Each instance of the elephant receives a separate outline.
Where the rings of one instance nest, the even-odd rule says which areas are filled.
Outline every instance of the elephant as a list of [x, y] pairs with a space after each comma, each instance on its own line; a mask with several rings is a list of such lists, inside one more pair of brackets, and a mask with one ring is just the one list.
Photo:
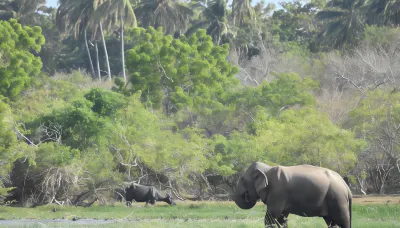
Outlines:
[[154, 205], [156, 201], [162, 201], [167, 203], [170, 205], [177, 205], [173, 201], [170, 195], [166, 194], [165, 198], [154, 186], [146, 186], [137, 184], [133, 184], [129, 187], [125, 189], [125, 200], [129, 203], [131, 204], [133, 199], [137, 202], [146, 202], [146, 207], [150, 201], [150, 205]]
[[329, 169], [310, 165], [282, 166], [269, 166], [261, 162], [253, 162], [240, 178], [232, 197], [237, 206], [243, 209], [251, 209], [259, 199], [267, 206], [267, 213], [264, 221], [267, 228], [267, 221], [276, 221], [284, 227], [288, 227], [287, 220], [289, 214], [293, 214], [305, 217], [323, 217], [326, 223], [329, 227], [338, 226], [342, 228], [351, 228], [352, 206], [352, 194], [349, 188], [341, 176], [336, 172]]

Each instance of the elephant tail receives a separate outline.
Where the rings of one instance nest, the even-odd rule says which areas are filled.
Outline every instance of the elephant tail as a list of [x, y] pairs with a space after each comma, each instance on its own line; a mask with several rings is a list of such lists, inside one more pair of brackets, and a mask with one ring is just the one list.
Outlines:
[[350, 218], [349, 222], [350, 224], [350, 228], [352, 227], [352, 196], [350, 192], [349, 195], [349, 214]]

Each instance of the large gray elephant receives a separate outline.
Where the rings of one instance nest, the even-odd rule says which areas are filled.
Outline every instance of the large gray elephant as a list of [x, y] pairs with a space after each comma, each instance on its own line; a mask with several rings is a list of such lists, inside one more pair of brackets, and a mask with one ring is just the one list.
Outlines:
[[126, 201], [131, 203], [133, 199], [137, 202], [146, 202], [146, 206], [150, 201], [150, 204], [154, 205], [156, 201], [163, 201], [171, 205], [175, 205], [170, 195], [166, 193], [166, 196], [164, 196], [153, 186], [147, 186], [136, 184], [132, 184], [131, 186], [125, 189], [125, 197]]
[[260, 162], [256, 162], [250, 165], [238, 182], [233, 198], [238, 207], [245, 209], [249, 209], [255, 206], [256, 202], [260, 199], [267, 205], [267, 213], [266, 217], [271, 216], [283, 226], [287, 228], [287, 218], [289, 214], [294, 214], [305, 217], [323, 217], [328, 226], [338, 226], [342, 228], [351, 228], [351, 219], [352, 195], [349, 188], [341, 176], [337, 173], [331, 170], [325, 168], [308, 165], [288, 166], [269, 166]]

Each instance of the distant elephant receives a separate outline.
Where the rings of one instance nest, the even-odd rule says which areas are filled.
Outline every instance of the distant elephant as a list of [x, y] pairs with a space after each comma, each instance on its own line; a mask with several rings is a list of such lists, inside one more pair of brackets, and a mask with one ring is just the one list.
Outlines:
[[167, 203], [170, 205], [175, 205], [170, 195], [166, 194], [165, 198], [154, 186], [147, 186], [136, 184], [132, 184], [130, 187], [125, 189], [125, 198], [128, 205], [129, 201], [131, 204], [133, 199], [137, 202], [146, 202], [146, 207], [150, 201], [150, 204], [154, 205], [156, 201], [162, 201]]
[[255, 206], [258, 199], [261, 199], [263, 203], [267, 205], [267, 210], [265, 223], [271, 220], [266, 217], [271, 217], [276, 221], [280, 223], [283, 227], [287, 227], [287, 218], [289, 214], [294, 214], [305, 217], [323, 217], [328, 226], [338, 226], [342, 228], [351, 228], [352, 206], [352, 195], [349, 188], [341, 176], [337, 173], [331, 170], [325, 168], [308, 165], [288, 166], [269, 166], [260, 162], [256, 162], [250, 165], [238, 182], [233, 198], [238, 207], [245, 209], [249, 209]]

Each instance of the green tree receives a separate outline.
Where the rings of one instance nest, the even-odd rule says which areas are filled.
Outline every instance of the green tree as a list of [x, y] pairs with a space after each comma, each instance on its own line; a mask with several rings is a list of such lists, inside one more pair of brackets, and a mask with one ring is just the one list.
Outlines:
[[187, 38], [183, 36], [178, 39], [174, 39], [169, 35], [165, 37], [160, 29], [156, 30], [151, 27], [148, 29], [138, 28], [130, 30], [130, 39], [135, 40], [134, 48], [127, 51], [127, 63], [128, 69], [131, 75], [130, 81], [132, 90], [135, 92], [140, 90], [143, 93], [142, 100], [155, 108], [162, 105], [166, 114], [177, 111], [185, 107], [193, 107], [205, 113], [211, 112], [212, 107], [218, 106], [226, 89], [238, 83], [234, 76], [239, 70], [230, 64], [226, 59], [229, 49], [227, 44], [220, 46], [214, 46], [211, 37], [207, 35], [205, 30], [199, 30], [194, 34]]
[[315, 104], [315, 97], [310, 93], [318, 88], [318, 82], [314, 81], [308, 77], [303, 79], [298, 75], [294, 73], [282, 73], [280, 74], [274, 73], [275, 78], [270, 82], [264, 82], [256, 87], [245, 87], [230, 94], [224, 102], [225, 103], [233, 103], [237, 107], [238, 111], [243, 111], [247, 113], [258, 110], [258, 107], [263, 107], [269, 115], [276, 116], [286, 109], [296, 106], [311, 106]]
[[84, 95], [85, 98], [93, 103], [92, 111], [102, 116], [109, 117], [110, 117], [121, 108], [126, 105], [125, 97], [119, 93], [112, 92], [107, 90], [96, 88], [94, 88]]
[[319, 10], [325, 6], [322, 3], [317, 1], [311, 1], [310, 3], [304, 4], [298, 0], [293, 2], [289, 2], [281, 3], [282, 9], [274, 11], [271, 18], [269, 22], [271, 25], [271, 32], [273, 36], [278, 36], [280, 42], [291, 42], [295, 41], [301, 43], [306, 46], [310, 43], [315, 35], [317, 29], [315, 25], [314, 18], [318, 10]]
[[74, 149], [85, 150], [92, 148], [100, 148], [104, 149], [106, 145], [106, 136], [111, 126], [110, 121], [106, 118], [101, 117], [96, 113], [92, 111], [93, 103], [85, 99], [81, 98], [73, 101], [65, 107], [55, 109], [49, 114], [43, 115], [40, 117], [27, 124], [30, 129], [34, 129], [29, 136], [37, 145], [48, 141], [53, 141], [61, 143]]
[[0, 48], [0, 94], [12, 99], [17, 97], [23, 90], [28, 88], [34, 80], [34, 77], [39, 76], [42, 65], [40, 58], [35, 56], [32, 52], [38, 53], [45, 41], [41, 33], [41, 28], [36, 26], [31, 28], [26, 26], [22, 27], [15, 19], [10, 19], [9, 23], [5, 21], [0, 21], [0, 41], [1, 39]]
[[172, 124], [168, 119], [161, 119], [157, 113], [147, 110], [140, 100], [141, 93], [137, 92], [127, 98], [128, 105], [117, 111], [116, 117], [119, 121], [114, 124], [113, 131], [109, 134], [114, 161], [122, 167], [120, 170], [126, 173], [127, 177], [130, 181], [139, 177], [143, 174], [139, 167], [144, 166], [148, 167], [156, 173], [161, 173], [166, 176], [171, 180], [179, 180], [180, 184], [184, 182], [192, 173], [201, 172], [207, 167], [207, 162], [203, 155], [203, 148], [207, 145], [205, 139], [193, 129], [185, 129], [181, 131], [171, 131], [169, 125]]
[[389, 175], [393, 169], [400, 173], [400, 149], [399, 145], [400, 141], [399, 127], [400, 119], [400, 101], [399, 103], [400, 94], [394, 90], [391, 92], [386, 92], [382, 90], [377, 90], [373, 91], [370, 91], [366, 94], [366, 98], [362, 100], [359, 104], [350, 114], [349, 122], [347, 124], [357, 133], [359, 137], [365, 139], [369, 145], [360, 158], [361, 161], [367, 163], [372, 170], [376, 170], [382, 172], [380, 176], [376, 179], [380, 182], [377, 186], [377, 192], [384, 193], [386, 181], [388, 181]]
[[253, 143], [261, 148], [266, 157], [272, 162], [284, 165], [307, 164], [326, 167], [336, 170], [342, 174], [348, 172], [354, 165], [357, 160], [357, 156], [361, 152], [365, 145], [364, 141], [356, 139], [354, 132], [344, 130], [333, 124], [325, 114], [317, 112], [315, 109], [307, 107], [296, 110], [287, 110], [281, 113], [280, 116], [271, 118], [267, 121], [265, 121], [267, 117], [266, 113], [258, 112], [255, 121], [256, 135]]
[[10, 120], [12, 119], [12, 114], [10, 111], [10, 106], [3, 102], [4, 98], [0, 94], [0, 194], [1, 196], [1, 191], [5, 186], [3, 184], [9, 182], [7, 175], [11, 169], [13, 160], [18, 156], [13, 156], [13, 152], [8, 150], [13, 147], [17, 142], [17, 138], [15, 134], [12, 129], [12, 124]]

